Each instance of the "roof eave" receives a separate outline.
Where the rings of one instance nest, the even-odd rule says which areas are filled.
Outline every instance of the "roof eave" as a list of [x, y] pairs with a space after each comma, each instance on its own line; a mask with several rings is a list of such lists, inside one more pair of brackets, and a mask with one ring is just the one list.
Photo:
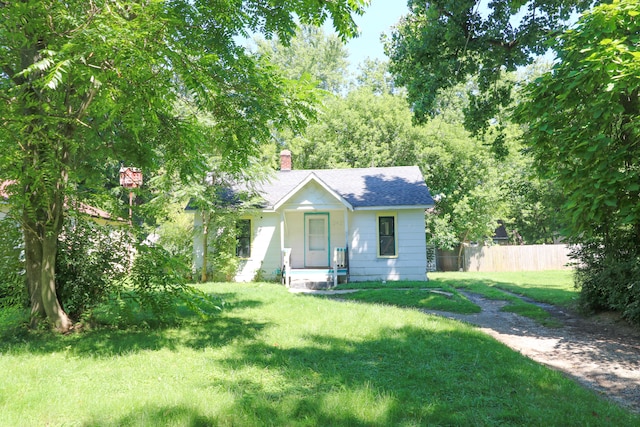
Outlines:
[[430, 204], [423, 204], [421, 205], [389, 205], [367, 206], [362, 206], [358, 207], [358, 206], [354, 207], [354, 210], [359, 211], [365, 211], [388, 210], [399, 210], [422, 209], [427, 209], [432, 208], [436, 205]]

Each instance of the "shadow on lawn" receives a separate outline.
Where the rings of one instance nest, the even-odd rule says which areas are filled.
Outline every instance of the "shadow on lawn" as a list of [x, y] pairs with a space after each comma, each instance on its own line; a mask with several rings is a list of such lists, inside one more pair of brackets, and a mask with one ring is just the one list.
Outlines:
[[[281, 388], [276, 392], [258, 382], [246, 382], [239, 384], [229, 381], [222, 386], [242, 396], [235, 405], [227, 409], [227, 413], [260, 414], [266, 405], [273, 417], [267, 424], [291, 424], [290, 419], [303, 420], [305, 425], [400, 425], [404, 424], [467, 425], [529, 424], [534, 418], [542, 424], [571, 425], [586, 412], [595, 414], [606, 412], [609, 404], [563, 377], [560, 373], [546, 369], [518, 353], [497, 345], [492, 339], [474, 330], [453, 328], [434, 331], [412, 326], [385, 328], [374, 338], [362, 341], [323, 335], [308, 335], [306, 345], [287, 348], [251, 342], [244, 346], [241, 358], [226, 360], [230, 370], [241, 370], [248, 367], [279, 371], [284, 377]], [[575, 406], [564, 402], [567, 395], [577, 400]], [[620, 425], [633, 425], [621, 417]]]
[[[361, 341], [322, 335], [303, 336], [306, 343], [292, 348], [285, 348], [258, 342], [249, 342], [239, 346], [238, 356], [222, 362], [229, 372], [235, 372], [233, 378], [215, 378], [204, 384], [201, 393], [211, 390], [224, 390], [232, 398], [222, 405], [211, 405], [209, 413], [182, 405], [174, 407], [152, 407], [132, 412], [115, 421], [92, 420], [88, 425], [96, 426], [169, 424], [194, 426], [215, 425], [428, 425], [526, 425], [532, 420], [541, 425], [576, 425], [576, 420], [592, 421], [594, 425], [607, 425], [605, 418], [591, 418], [590, 414], [607, 413], [611, 408], [588, 391], [581, 389], [557, 372], [545, 369], [520, 355], [496, 344], [493, 340], [472, 330], [455, 328], [436, 331], [410, 326], [398, 328], [383, 328], [376, 337]], [[632, 425], [631, 418], [622, 411], [613, 410], [620, 425]], [[277, 383], [264, 381], [261, 374], [277, 378]], [[256, 376], [241, 373], [257, 371], [263, 373]]]
[[231, 293], [222, 295], [228, 302], [222, 312], [207, 319], [199, 319], [192, 313], [181, 312], [164, 324], [134, 324], [124, 328], [102, 326], [64, 336], [48, 331], [27, 331], [23, 329], [18, 333], [9, 336], [0, 331], [0, 353], [24, 354], [41, 354], [65, 352], [75, 356], [90, 357], [110, 357], [143, 351], [164, 349], [175, 350], [182, 346], [197, 349], [222, 346], [234, 341], [252, 340], [267, 324], [232, 316], [233, 310], [259, 306], [262, 302], [246, 299], [238, 301]]
[[[495, 343], [477, 333], [457, 330], [437, 333], [408, 325], [398, 329], [382, 329], [376, 337], [362, 341], [322, 335], [309, 335], [303, 338], [304, 344], [291, 348], [282, 348], [276, 344], [269, 345], [262, 342], [250, 342], [238, 346], [237, 356], [223, 361], [224, 371], [234, 372], [233, 377], [212, 379], [202, 385], [202, 390], [224, 390], [233, 397], [226, 405], [212, 405], [212, 412], [206, 415], [202, 409], [185, 407], [183, 403], [175, 407], [146, 407], [127, 414], [116, 420], [93, 419], [85, 425], [107, 426], [134, 425], [321, 425], [344, 426], [419, 424], [429, 423], [450, 425], [469, 424], [473, 418], [495, 411], [497, 421], [503, 404], [514, 406], [511, 397], [512, 390], [503, 388], [499, 381], [488, 385], [486, 393], [475, 385], [470, 391], [468, 376], [491, 365], [488, 360], [518, 357], [506, 351], [495, 352]], [[473, 350], [451, 350], [450, 339]], [[262, 374], [278, 378], [277, 385], [263, 380]], [[519, 404], [529, 406], [533, 403], [523, 394]], [[527, 382], [514, 372], [514, 385]], [[482, 407], [482, 414], [475, 415], [472, 406]], [[256, 376], [242, 374], [249, 371], [263, 373]]]
[[93, 420], [84, 424], [86, 426], [105, 427], [114, 426], [133, 426], [144, 425], [155, 426], [170, 425], [196, 427], [205, 427], [215, 425], [212, 419], [198, 413], [198, 411], [188, 407], [182, 406], [176, 406], [172, 407], [168, 406], [149, 406], [140, 411], [133, 412], [120, 419], [113, 421]]

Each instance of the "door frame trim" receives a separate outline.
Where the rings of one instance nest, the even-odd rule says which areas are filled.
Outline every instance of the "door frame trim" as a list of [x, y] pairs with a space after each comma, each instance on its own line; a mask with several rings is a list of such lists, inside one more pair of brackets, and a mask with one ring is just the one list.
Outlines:
[[304, 225], [303, 229], [304, 251], [304, 264], [305, 268], [314, 268], [312, 267], [307, 267], [307, 251], [308, 241], [307, 228], [307, 218], [310, 216], [317, 216], [321, 215], [326, 217], [327, 227], [327, 266], [331, 266], [331, 252], [330, 239], [331, 241], [330, 212], [309, 212], [304, 214]]

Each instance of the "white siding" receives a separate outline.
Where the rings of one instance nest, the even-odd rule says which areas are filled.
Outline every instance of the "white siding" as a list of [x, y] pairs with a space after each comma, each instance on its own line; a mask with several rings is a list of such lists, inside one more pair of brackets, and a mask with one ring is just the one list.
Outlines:
[[285, 210], [319, 211], [317, 212], [345, 208], [341, 201], [337, 199], [320, 185], [317, 182], [311, 181], [290, 198], [281, 208]]
[[[268, 278], [275, 277], [277, 267], [278, 269], [281, 261], [280, 248], [280, 215], [275, 213], [259, 215], [251, 218], [252, 235], [251, 236], [251, 258], [240, 260], [238, 272], [235, 277], [235, 281], [252, 281], [255, 277], [258, 271], [262, 268], [264, 275]], [[193, 267], [194, 271], [199, 271], [202, 267], [203, 238], [202, 231], [202, 216], [198, 213], [194, 213], [194, 260]], [[212, 257], [213, 253], [208, 256]]]
[[[253, 279], [257, 271], [261, 268], [265, 278], [274, 278], [282, 265], [280, 241], [280, 213], [262, 213], [251, 220], [253, 228], [251, 258], [247, 260], [243, 260], [236, 278], [237, 281], [249, 281]], [[304, 268], [304, 212], [290, 211], [285, 213], [285, 227], [284, 246], [292, 249], [291, 260], [293, 268]], [[334, 247], [345, 247], [344, 211], [328, 211], [330, 226], [330, 233], [331, 255]]]
[[194, 273], [198, 271], [202, 268], [203, 243], [202, 226], [203, 224], [202, 219], [202, 215], [198, 212], [193, 212], [194, 218], [193, 257], [193, 264], [192, 268]]
[[280, 243], [280, 215], [275, 213], [266, 213], [251, 218], [252, 229], [251, 244], [251, 258], [241, 261], [235, 280], [245, 282], [253, 280], [260, 269], [265, 278], [272, 278], [276, 276], [276, 269], [280, 268], [281, 264]]
[[285, 234], [284, 243], [285, 247], [292, 249], [291, 254], [291, 266], [294, 268], [304, 268], [304, 214], [301, 212], [287, 212], [285, 215]]
[[391, 258], [378, 258], [377, 253], [377, 234], [376, 229], [377, 211], [357, 211], [352, 214], [350, 221], [350, 247], [349, 268], [351, 281], [404, 280], [410, 280], [417, 281], [426, 280], [427, 263], [426, 258], [426, 243], [424, 227], [424, 210], [420, 209], [411, 210], [385, 211], [385, 214], [395, 214], [397, 221], [397, 240], [398, 250], [397, 257]]
[[333, 252], [336, 247], [345, 247], [346, 243], [345, 222], [344, 209], [340, 211], [334, 211], [330, 212], [330, 252], [331, 260], [333, 260]]

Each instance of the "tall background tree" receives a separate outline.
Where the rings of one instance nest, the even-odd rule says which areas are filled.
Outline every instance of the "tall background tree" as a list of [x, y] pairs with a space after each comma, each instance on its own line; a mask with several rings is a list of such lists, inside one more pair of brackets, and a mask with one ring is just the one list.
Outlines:
[[[390, 59], [390, 68], [398, 85], [406, 88], [410, 104], [417, 120], [423, 122], [436, 113], [436, 101], [440, 91], [474, 79], [476, 83], [468, 88], [469, 102], [465, 110], [465, 127], [474, 134], [487, 128], [494, 120], [500, 109], [511, 102], [512, 83], [503, 78], [503, 74], [532, 63], [536, 55], [541, 55], [554, 46], [557, 38], [567, 27], [567, 22], [571, 14], [585, 10], [592, 4], [592, 0], [556, 0], [534, 1], [512, 0], [492, 0], [485, 3], [478, 0], [446, 0], [422, 1], [408, 0], [410, 13], [399, 22], [385, 46], [386, 51]], [[494, 135], [493, 142], [500, 146], [503, 140]]]
[[[61, 306], [56, 295], [55, 261], [59, 236], [65, 215], [65, 204], [78, 196], [77, 188], [87, 186], [98, 192], [102, 190], [101, 166], [110, 161], [125, 161], [151, 173], [160, 167], [183, 176], [204, 168], [206, 155], [222, 155], [229, 170], [239, 170], [264, 141], [270, 140], [272, 127], [301, 126], [312, 109], [306, 103], [304, 90], [276, 75], [268, 62], [250, 54], [235, 39], [256, 31], [288, 41], [297, 23], [320, 25], [330, 16], [340, 37], [354, 36], [356, 29], [351, 13], [360, 13], [366, 1], [342, 0], [319, 3], [311, 0], [267, 4], [258, 0], [231, 2], [205, 1], [153, 1], [107, 0], [83, 1], [25, 1], [0, 2], [0, 163], [1, 179], [14, 180], [10, 201], [20, 211], [25, 244], [26, 268], [33, 323], [46, 317], [59, 331], [67, 331], [73, 324]], [[205, 125], [199, 122], [196, 112], [207, 111], [214, 120]], [[176, 108], [179, 98], [188, 108]]]
[[565, 216], [564, 233], [572, 241], [580, 244], [576, 251], [578, 280], [585, 301], [590, 307], [620, 310], [629, 319], [640, 323], [640, 253], [637, 242], [640, 238], [640, 82], [640, 1], [624, 0], [601, 5], [581, 17], [576, 26], [561, 37], [558, 62], [552, 71], [527, 85], [528, 100], [519, 106], [516, 116], [529, 127], [525, 137], [542, 176], [552, 180], [559, 186], [564, 197], [562, 208]]
[[282, 75], [289, 79], [302, 79], [306, 76], [314, 79], [320, 89], [336, 94], [340, 93], [347, 87], [349, 74], [348, 69], [348, 53], [341, 38], [336, 34], [326, 34], [322, 28], [306, 25], [302, 25], [297, 29], [294, 37], [290, 39], [283, 39], [275, 38], [268, 40], [261, 38], [256, 39], [258, 53], [268, 57], [273, 64], [278, 64]]

